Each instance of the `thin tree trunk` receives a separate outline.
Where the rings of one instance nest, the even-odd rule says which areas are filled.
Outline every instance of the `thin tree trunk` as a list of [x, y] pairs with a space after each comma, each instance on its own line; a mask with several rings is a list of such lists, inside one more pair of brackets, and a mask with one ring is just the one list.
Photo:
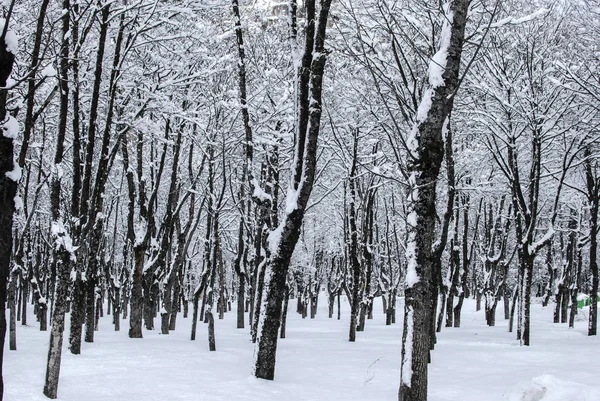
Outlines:
[[286, 337], [286, 330], [287, 316], [290, 293], [290, 288], [286, 284], [285, 295], [281, 317], [280, 338], [283, 338], [282, 339]]

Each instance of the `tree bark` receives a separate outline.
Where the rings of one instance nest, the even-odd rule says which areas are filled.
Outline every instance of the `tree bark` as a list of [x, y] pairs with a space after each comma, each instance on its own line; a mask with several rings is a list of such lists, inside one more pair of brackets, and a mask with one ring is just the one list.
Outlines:
[[401, 378], [398, 401], [427, 401], [427, 368], [431, 343], [431, 336], [435, 315], [432, 306], [431, 294], [435, 285], [433, 271], [436, 262], [432, 251], [436, 222], [436, 185], [444, 154], [443, 131], [447, 130], [448, 117], [453, 105], [454, 95], [458, 87], [460, 64], [469, 0], [452, 0], [443, 18], [443, 30], [449, 30], [448, 43], [440, 43], [445, 53], [445, 66], [441, 83], [431, 77], [429, 85], [424, 93], [420, 108], [424, 108], [426, 113], [420, 112], [408, 142], [409, 158], [407, 165], [409, 176], [409, 185], [407, 231], [408, 238], [406, 255], [408, 263], [407, 276], [407, 287], [405, 291], [405, 316], [402, 343]]
[[[271, 238], [267, 259], [265, 287], [255, 355], [254, 372], [255, 377], [270, 380], [274, 379], [278, 331], [280, 323], [286, 281], [290, 260], [298, 239], [305, 211], [313, 186], [316, 174], [317, 142], [319, 136], [322, 107], [322, 85], [326, 56], [324, 47], [326, 30], [331, 0], [322, 0], [317, 28], [314, 37], [311, 33], [316, 22], [313, 13], [306, 11], [307, 22], [305, 57], [310, 56], [312, 62], [309, 73], [310, 81], [310, 110], [308, 100], [304, 105], [300, 97], [301, 108], [309, 109], [306, 130], [300, 126], [303, 122], [301, 110], [298, 121], [299, 126], [292, 170], [293, 179], [289, 191], [295, 191], [297, 198], [295, 208], [288, 207], [284, 218], [277, 228], [278, 238]], [[306, 4], [307, 10], [314, 10], [314, 0], [309, 0]]]

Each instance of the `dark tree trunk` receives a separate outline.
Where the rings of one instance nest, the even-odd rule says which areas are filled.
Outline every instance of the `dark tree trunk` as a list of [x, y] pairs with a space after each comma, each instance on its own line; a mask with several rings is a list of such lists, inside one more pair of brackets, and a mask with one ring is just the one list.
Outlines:
[[[96, 280], [93, 274], [89, 273], [91, 274], [87, 274], [85, 285], [86, 300], [85, 315], [85, 325], [84, 342], [93, 342], [94, 340], [95, 322], [96, 318], [95, 314], [96, 302]], [[94, 254], [92, 254], [92, 258], [95, 258]], [[90, 268], [88, 265], [88, 273]]]
[[53, 312], [49, 351], [47, 363], [45, 383], [43, 392], [48, 398], [55, 399], [57, 396], [58, 383], [60, 371], [64, 325], [68, 290], [69, 278], [71, 266], [70, 261], [71, 255], [63, 249], [57, 253], [58, 261], [57, 266], [59, 275], [57, 284], [56, 299]]
[[24, 277], [22, 281], [22, 286], [21, 309], [21, 324], [24, 326], [28, 325], [27, 324], [27, 308], [29, 296], [29, 285], [28, 281], [25, 277], [25, 274]]
[[436, 223], [436, 185], [444, 154], [443, 132], [449, 123], [449, 115], [452, 109], [454, 92], [458, 89], [460, 63], [467, 15], [469, 4], [469, 0], [455, 0], [450, 3], [449, 11], [453, 16], [450, 21], [445, 20], [446, 16], [441, 17], [450, 30], [449, 43], [442, 43], [446, 48], [445, 68], [441, 78], [443, 82], [431, 83], [424, 92], [422, 102], [426, 102], [430, 107], [418, 117], [408, 142], [410, 155], [407, 165], [410, 185], [408, 200], [407, 234], [408, 238], [406, 255], [408, 263], [407, 276], [407, 287], [405, 291], [405, 314], [402, 340], [401, 379], [398, 397], [399, 401], [427, 401], [427, 370], [435, 313], [432, 300], [433, 286], [438, 284], [433, 274], [436, 262], [432, 249]]
[[13, 270], [10, 275], [10, 282], [8, 288], [8, 307], [10, 308], [9, 327], [9, 350], [17, 350], [16, 327], [16, 321], [17, 299], [17, 281], [18, 273]]
[[[6, 308], [7, 286], [10, 272], [11, 254], [13, 247], [13, 216], [15, 209], [14, 199], [17, 193], [17, 182], [19, 177], [10, 177], [6, 174], [15, 170], [13, 143], [13, 138], [5, 135], [0, 135], [0, 399], [2, 399], [4, 391], [3, 374], [3, 363], [4, 349], [7, 325], [6, 320]], [[6, 84], [13, 68], [14, 56], [6, 47], [4, 35], [0, 39], [0, 89], [0, 121], [4, 122], [7, 117], [6, 103], [7, 99], [7, 93]], [[10, 16], [15, 2], [11, 2], [9, 13], [5, 18], [5, 30], [10, 22]]]
[[78, 261], [76, 267], [77, 271], [72, 296], [72, 301], [71, 322], [69, 342], [69, 348], [72, 354], [77, 355], [81, 353], [82, 328], [85, 312], [85, 284], [81, 277], [82, 273], [79, 270], [79, 263]]
[[[317, 144], [320, 128], [322, 97], [322, 81], [326, 58], [324, 43], [331, 0], [322, 0], [320, 13], [315, 35], [314, 1], [306, 2], [307, 14], [306, 47], [304, 58], [309, 58], [308, 80], [300, 78], [300, 93], [305, 85], [310, 88], [310, 104], [308, 95], [305, 102], [300, 95], [299, 127], [297, 137], [294, 160], [297, 162], [292, 166], [293, 181], [291, 190], [295, 191], [297, 195], [295, 210], [286, 210], [285, 218], [278, 228], [281, 234], [277, 240], [270, 243], [266, 266], [269, 279], [265, 284], [265, 302], [262, 306], [255, 356], [254, 373], [256, 377], [270, 380], [274, 378], [278, 331], [280, 326], [283, 300], [285, 293], [285, 286], [290, 260], [298, 239], [305, 211], [312, 189], [316, 174]], [[308, 118], [302, 119], [302, 110], [306, 110]], [[303, 122], [308, 122], [307, 129], [300, 126]]]
[[586, 159], [585, 166], [588, 201], [590, 205], [590, 222], [589, 237], [590, 241], [589, 258], [590, 270], [592, 275], [590, 296], [591, 300], [589, 313], [588, 332], [588, 336], [597, 335], [598, 305], [599, 276], [598, 271], [597, 252], [598, 242], [597, 238], [598, 232], [598, 217], [600, 202], [600, 177], [597, 170], [597, 161], [594, 165], [591, 159], [591, 151], [588, 146], [584, 152]]
[[115, 288], [114, 294], [113, 309], [113, 322], [115, 331], [120, 331], [121, 309], [121, 291], [120, 286], [119, 288]]
[[510, 310], [509, 325], [509, 332], [513, 332], [514, 323], [514, 319], [517, 302], [519, 297], [519, 293], [518, 288], [519, 288], [519, 284], [517, 283], [513, 292], [512, 298], [512, 302]]
[[285, 295], [281, 317], [280, 338], [285, 338], [286, 336], [286, 330], [287, 316], [290, 293], [290, 288], [286, 284]]
[[506, 281], [503, 285], [503, 292], [504, 312], [504, 319], [509, 321], [510, 317], [510, 293]]
[[335, 293], [331, 294], [329, 294], [328, 303], [328, 318], [332, 318], [334, 313], [335, 299]]
[[193, 299], [193, 304], [192, 321], [191, 334], [191, 338], [190, 336], [191, 341], [194, 341], [196, 337], [197, 325], [198, 320], [199, 298], [200, 294], [199, 293], [195, 293]]
[[360, 305], [359, 293], [361, 285], [361, 275], [362, 271], [358, 256], [358, 239], [356, 211], [357, 197], [356, 178], [358, 142], [358, 133], [356, 129], [354, 133], [353, 157], [352, 165], [349, 176], [349, 184], [350, 200], [348, 210], [348, 223], [350, 240], [348, 246], [352, 277], [352, 289], [350, 302], [351, 306], [350, 316], [349, 341], [354, 342], [356, 338], [356, 334], [358, 321], [358, 316]]
[[545, 262], [548, 273], [548, 283], [547, 283], [544, 295], [542, 302], [542, 306], [546, 307], [548, 304], [553, 293], [554, 285], [556, 278], [557, 273], [555, 268], [554, 270], [554, 265], [552, 249], [552, 241], [549, 241], [546, 247], [546, 258]]
[[212, 312], [212, 307], [209, 307], [206, 312], [206, 314], [208, 321], [208, 338], [209, 350], [212, 351], [216, 351], [215, 335], [214, 326], [214, 318]]
[[143, 312], [144, 305], [143, 292], [143, 287], [142, 283], [143, 279], [143, 272], [145, 249], [140, 246], [134, 246], [134, 262], [132, 280], [130, 320], [129, 337], [132, 338], [142, 338], [143, 336], [142, 332]]
[[238, 274], [238, 282], [237, 305], [237, 328], [244, 328], [245, 319], [244, 315], [245, 295], [245, 274]]
[[[72, 249], [68, 249], [73, 243], [63, 225], [60, 213], [60, 201], [61, 183], [57, 170], [53, 174], [51, 192], [52, 238], [55, 243], [54, 252], [54, 260], [56, 265], [57, 273], [56, 300], [54, 305], [46, 371], [45, 383], [43, 392], [48, 398], [55, 399], [57, 394], [61, 360], [64, 325], [71, 268]], [[68, 98], [68, 66], [69, 46], [68, 33], [70, 29], [70, 0], [63, 0], [63, 9], [68, 11], [62, 14], [62, 32], [63, 36], [60, 53], [60, 110], [54, 162], [55, 166], [62, 163], [69, 105]]]

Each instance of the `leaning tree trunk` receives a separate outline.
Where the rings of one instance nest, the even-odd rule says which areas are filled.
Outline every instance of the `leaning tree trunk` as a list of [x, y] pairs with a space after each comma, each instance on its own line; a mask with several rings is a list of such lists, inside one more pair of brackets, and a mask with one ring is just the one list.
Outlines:
[[306, 18], [307, 22], [306, 37], [306, 45], [302, 65], [307, 68], [308, 77], [300, 77], [300, 92], [306, 89], [306, 96], [301, 95], [299, 101], [300, 106], [298, 123], [307, 123], [305, 127], [298, 126], [291, 186], [288, 190], [297, 196], [295, 204], [287, 204], [285, 217], [276, 230], [270, 234], [262, 305], [257, 338], [253, 373], [256, 377], [270, 380], [274, 379], [278, 331], [280, 323], [287, 274], [291, 257], [299, 237], [305, 210], [315, 181], [317, 154], [317, 142], [320, 130], [322, 99], [322, 85], [324, 69], [327, 55], [324, 48], [327, 23], [331, 0], [322, 0], [318, 24], [315, 31], [315, 5], [313, 0], [307, 0], [306, 5]]

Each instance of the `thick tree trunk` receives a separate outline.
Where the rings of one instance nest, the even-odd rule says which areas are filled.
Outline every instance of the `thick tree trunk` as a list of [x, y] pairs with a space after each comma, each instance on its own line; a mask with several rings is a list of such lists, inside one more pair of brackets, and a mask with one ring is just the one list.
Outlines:
[[79, 270], [77, 265], [76, 267], [77, 271], [72, 296], [72, 308], [70, 320], [71, 320], [69, 343], [69, 349], [72, 354], [77, 355], [81, 353], [82, 328], [85, 312], [85, 284], [81, 276], [82, 274]]
[[[20, 177], [8, 177], [7, 173], [16, 172], [14, 160], [13, 145], [13, 138], [5, 135], [0, 135], [0, 399], [2, 399], [4, 391], [3, 376], [3, 363], [4, 349], [7, 325], [6, 320], [6, 309], [7, 285], [10, 272], [11, 254], [13, 247], [13, 216], [15, 209], [14, 199], [17, 193], [17, 182]], [[3, 124], [8, 122], [6, 109], [7, 93], [6, 84], [13, 68], [14, 56], [6, 47], [4, 37], [0, 42], [0, 89], [0, 120]], [[10, 19], [6, 16], [5, 24], [10, 24]], [[13, 2], [10, 7], [12, 12]]]
[[208, 338], [209, 350], [212, 351], [216, 351], [215, 333], [214, 328], [214, 318], [212, 312], [212, 308], [210, 305], [206, 312], [206, 314], [208, 321]]
[[600, 177], [598, 177], [597, 165], [593, 167], [590, 158], [591, 150], [587, 147], [585, 151], [586, 161], [585, 165], [586, 171], [586, 177], [588, 196], [588, 200], [590, 204], [590, 228], [589, 235], [590, 241], [589, 258], [590, 270], [592, 275], [590, 296], [591, 300], [589, 313], [588, 332], [588, 336], [597, 335], [598, 305], [599, 275], [598, 271], [597, 252], [598, 242], [597, 238], [598, 232], [598, 216], [600, 204]]
[[140, 246], [134, 246], [134, 263], [132, 279], [130, 321], [129, 338], [142, 338], [143, 336], [142, 332], [143, 312], [144, 305], [143, 292], [143, 287], [142, 283], [143, 279], [143, 272], [145, 249]]
[[350, 198], [348, 210], [348, 223], [350, 240], [348, 246], [352, 277], [352, 289], [350, 302], [351, 306], [350, 316], [349, 341], [354, 342], [356, 338], [356, 334], [358, 321], [358, 315], [360, 307], [360, 300], [359, 296], [361, 284], [361, 265], [358, 258], [358, 240], [356, 208], [357, 201], [356, 175], [358, 155], [358, 132], [354, 131], [354, 140], [352, 166], [349, 176], [349, 193]]
[[[310, 102], [300, 96], [299, 126], [294, 157], [292, 187], [288, 190], [296, 192], [296, 201], [292, 211], [289, 204], [284, 219], [277, 229], [279, 235], [271, 240], [267, 257], [265, 286], [255, 354], [254, 373], [256, 377], [271, 380], [274, 376], [278, 331], [280, 323], [286, 280], [291, 257], [298, 240], [305, 210], [313, 187], [316, 172], [317, 144], [320, 129], [323, 73], [326, 59], [324, 44], [328, 17], [331, 0], [322, 0], [317, 28], [315, 34], [314, 2], [311, 0], [306, 3], [307, 12], [306, 49], [304, 54], [303, 65], [306, 58], [311, 62], [310, 69], [306, 69], [310, 79], [306, 80], [301, 77], [300, 87], [310, 86]], [[303, 121], [302, 112], [306, 109], [308, 118]], [[308, 123], [307, 128], [303, 129], [300, 124]]]
[[267, 267], [264, 295], [262, 300], [263, 310], [259, 324], [255, 355], [254, 373], [256, 377], [264, 379], [273, 380], [275, 371], [275, 364], [277, 345], [277, 340], [281, 318], [287, 273], [290, 259], [299, 236], [303, 214], [299, 210], [295, 210], [286, 220], [282, 235], [281, 244], [277, 252], [270, 257]]
[[[85, 311], [85, 327], [84, 342], [94, 342], [95, 321], [96, 295], [95, 291], [96, 289], [96, 280], [93, 274], [91, 273], [87, 275], [85, 285], [86, 302]], [[97, 257], [92, 254], [92, 258]], [[88, 273], [90, 269], [88, 265]]]
[[442, 77], [429, 76], [429, 87], [425, 90], [413, 131], [408, 141], [410, 154], [407, 165], [409, 174], [409, 186], [407, 225], [407, 287], [405, 291], [405, 316], [402, 340], [401, 381], [398, 397], [399, 401], [427, 401], [427, 368], [431, 346], [431, 337], [435, 314], [433, 310], [432, 296], [433, 286], [438, 284], [434, 276], [435, 262], [432, 247], [436, 230], [436, 185], [444, 154], [443, 131], [448, 131], [449, 117], [453, 104], [453, 97], [458, 85], [461, 54], [469, 2], [468, 0], [452, 0], [442, 19], [447, 36], [440, 44], [439, 52], [443, 52], [444, 68]]
[[52, 327], [50, 337], [50, 343], [46, 371], [45, 383], [43, 392], [48, 398], [55, 399], [57, 396], [58, 383], [60, 371], [65, 314], [66, 310], [68, 289], [71, 266], [70, 259], [71, 255], [63, 249], [61, 251], [57, 251], [56, 255], [58, 264], [58, 278], [56, 296], [56, 300], [53, 311], [52, 320]]

